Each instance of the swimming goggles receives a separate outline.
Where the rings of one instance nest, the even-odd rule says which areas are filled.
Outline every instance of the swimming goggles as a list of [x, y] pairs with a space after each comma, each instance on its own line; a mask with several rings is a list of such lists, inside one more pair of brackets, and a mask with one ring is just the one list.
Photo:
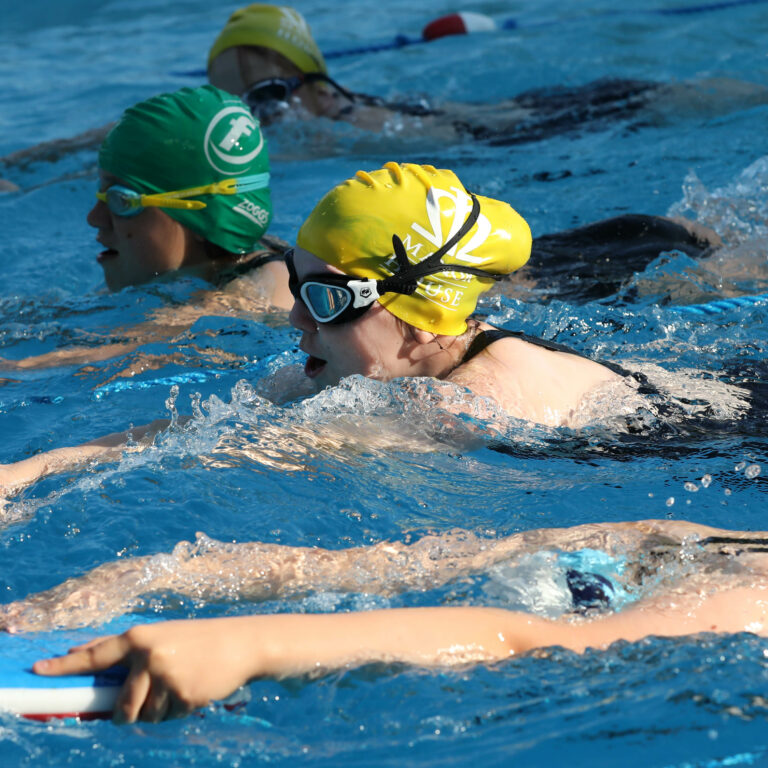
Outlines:
[[418, 280], [428, 275], [449, 271], [501, 280], [505, 275], [491, 273], [479, 268], [443, 263], [441, 258], [468, 233], [479, 217], [480, 205], [475, 195], [471, 194], [472, 210], [461, 228], [440, 248], [428, 257], [415, 265], [410, 263], [402, 240], [395, 234], [392, 238], [394, 253], [398, 268], [396, 273], [382, 280], [353, 278], [342, 274], [323, 273], [311, 274], [299, 281], [293, 261], [294, 250], [290, 248], [284, 256], [289, 273], [289, 289], [296, 300], [302, 301], [316, 322], [323, 324], [339, 324], [353, 321], [361, 316], [385, 293], [413, 294], [418, 286]]
[[261, 80], [252, 84], [248, 90], [243, 93], [241, 97], [244, 103], [253, 111], [270, 102], [286, 102], [301, 85], [316, 82], [324, 82], [329, 84], [351, 101], [355, 100], [354, 94], [344, 88], [326, 74], [319, 72], [313, 72], [297, 76], [282, 78], [278, 77]]
[[202, 201], [185, 199], [202, 195], [228, 195], [239, 194], [268, 187], [270, 176], [269, 172], [244, 176], [238, 179], [227, 179], [207, 185], [167, 192], [151, 194], [143, 194], [122, 185], [113, 185], [104, 190], [96, 193], [97, 199], [106, 204], [112, 213], [121, 217], [135, 216], [147, 207], [153, 207], [192, 210], [200, 210], [208, 205]]

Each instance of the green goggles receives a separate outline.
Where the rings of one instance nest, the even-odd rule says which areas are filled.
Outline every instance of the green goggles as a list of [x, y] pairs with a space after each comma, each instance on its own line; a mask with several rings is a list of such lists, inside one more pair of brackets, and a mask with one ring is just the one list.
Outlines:
[[205, 202], [187, 199], [203, 195], [234, 195], [266, 188], [269, 184], [270, 174], [265, 172], [246, 176], [236, 179], [227, 179], [207, 185], [154, 194], [143, 194], [122, 185], [113, 185], [104, 190], [96, 193], [97, 199], [106, 204], [112, 213], [121, 217], [135, 216], [147, 207], [152, 207], [191, 210], [199, 210], [207, 207]]

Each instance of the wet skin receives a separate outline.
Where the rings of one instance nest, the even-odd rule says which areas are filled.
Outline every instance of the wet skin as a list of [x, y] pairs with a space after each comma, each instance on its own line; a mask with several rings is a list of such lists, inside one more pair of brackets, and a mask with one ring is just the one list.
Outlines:
[[[130, 217], [121, 217], [113, 214], [105, 203], [98, 200], [87, 216], [88, 223], [98, 231], [96, 239], [105, 249], [96, 257], [103, 269], [108, 288], [112, 291], [117, 291], [127, 286], [142, 284], [164, 273], [185, 267], [204, 266], [208, 262], [202, 238], [181, 225], [158, 208], [146, 208], [137, 215]], [[115, 184], [131, 185], [100, 170], [100, 190], [102, 191]]]
[[[303, 333], [299, 348], [310, 356], [305, 367], [305, 374], [321, 387], [334, 385], [343, 377], [357, 374], [384, 381], [401, 376], [431, 375], [420, 369], [417, 349], [423, 345], [418, 339], [408, 337], [399, 321], [376, 301], [362, 317], [351, 322], [334, 325], [317, 323], [301, 300], [296, 300], [289, 316], [291, 324]], [[300, 281], [310, 274], [327, 273], [341, 274], [341, 272], [303, 249], [295, 248], [294, 265]]]

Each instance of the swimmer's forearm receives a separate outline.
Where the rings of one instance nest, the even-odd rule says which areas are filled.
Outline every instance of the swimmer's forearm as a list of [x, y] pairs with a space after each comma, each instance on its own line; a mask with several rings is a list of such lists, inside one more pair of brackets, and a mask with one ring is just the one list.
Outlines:
[[46, 675], [78, 674], [107, 668], [119, 662], [130, 670], [115, 707], [115, 721], [158, 720], [184, 714], [213, 700], [223, 699], [247, 681], [265, 677], [283, 678], [318, 673], [375, 662], [439, 666], [503, 660], [511, 654], [511, 645], [503, 636], [506, 619], [505, 611], [480, 608], [417, 608], [349, 614], [248, 616], [200, 620], [163, 622], [135, 627], [126, 633], [97, 640], [73, 650], [64, 657], [36, 662], [34, 672]]
[[68, 153], [98, 146], [103, 140], [110, 129], [114, 126], [114, 121], [101, 127], [89, 130], [72, 137], [47, 141], [0, 157], [0, 163], [6, 166], [18, 166], [23, 167], [32, 162], [41, 161], [53, 161]]
[[10, 465], [0, 467], [0, 487], [3, 495], [11, 495], [32, 484], [43, 477], [60, 472], [66, 471], [90, 460], [101, 457], [110, 450], [106, 447], [98, 445], [83, 445], [81, 446], [55, 449], [33, 456]]
[[131, 352], [140, 345], [136, 343], [119, 343], [109, 344], [93, 347], [74, 347], [59, 349], [46, 353], [15, 360], [0, 358], [0, 370], [9, 370], [13, 371], [46, 369], [52, 367], [70, 365], [79, 365], [102, 361]]
[[34, 672], [47, 675], [78, 674], [102, 670], [119, 663], [131, 669], [117, 702], [115, 716], [117, 721], [157, 720], [182, 714], [228, 695], [248, 681], [265, 677], [282, 678], [316, 674], [373, 663], [402, 663], [426, 667], [445, 667], [475, 663], [494, 663], [539, 647], [560, 645], [580, 652], [589, 647], [604, 647], [618, 639], [635, 640], [647, 635], [684, 635], [703, 631], [732, 632], [744, 630], [764, 633], [768, 601], [761, 601], [754, 587], [721, 592], [705, 598], [693, 594], [694, 605], [636, 609], [587, 622], [550, 621], [525, 614], [492, 608], [470, 607], [411, 608], [344, 614], [247, 616], [202, 620], [163, 622], [136, 627], [123, 634], [91, 642], [60, 658], [36, 662]]
[[[499, 609], [476, 607], [435, 607], [394, 609], [340, 614], [315, 614], [242, 617], [243, 625], [237, 630], [249, 636], [252, 644], [258, 644], [259, 653], [249, 672], [249, 678], [266, 676], [279, 678], [318, 673], [370, 663], [402, 663], [427, 667], [498, 661], [508, 658], [527, 644], [525, 629], [520, 637], [510, 636], [510, 613]], [[536, 624], [540, 619], [529, 617]]]
[[113, 433], [81, 445], [53, 449], [8, 465], [0, 466], [0, 497], [12, 495], [40, 479], [49, 475], [68, 471], [95, 459], [118, 457], [129, 441], [140, 442], [149, 439], [169, 424], [168, 420], [163, 419], [123, 432]]

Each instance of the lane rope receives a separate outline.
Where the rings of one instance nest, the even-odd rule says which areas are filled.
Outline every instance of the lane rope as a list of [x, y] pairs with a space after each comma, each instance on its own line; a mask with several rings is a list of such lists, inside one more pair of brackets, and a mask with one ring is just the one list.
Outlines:
[[683, 314], [687, 314], [700, 317], [712, 316], [725, 313], [733, 309], [756, 306], [764, 303], [768, 303], [768, 293], [762, 294], [748, 295], [714, 300], [706, 303], [681, 306], [667, 307], [667, 309]]
[[[599, 17], [638, 16], [646, 15], [671, 16], [691, 15], [726, 10], [744, 6], [766, 4], [768, 0], [721, 0], [717, 2], [704, 3], [666, 8], [607, 10], [601, 12], [535, 20], [509, 18], [498, 21], [487, 15], [474, 12], [457, 12], [440, 17], [426, 24], [419, 36], [400, 34], [389, 40], [332, 50], [323, 51], [324, 58], [332, 59], [397, 49], [425, 43], [448, 36], [505, 30], [531, 29], [546, 26], [555, 26], [580, 21], [589, 21]], [[174, 76], [197, 77], [207, 77], [207, 69], [171, 72]]]

